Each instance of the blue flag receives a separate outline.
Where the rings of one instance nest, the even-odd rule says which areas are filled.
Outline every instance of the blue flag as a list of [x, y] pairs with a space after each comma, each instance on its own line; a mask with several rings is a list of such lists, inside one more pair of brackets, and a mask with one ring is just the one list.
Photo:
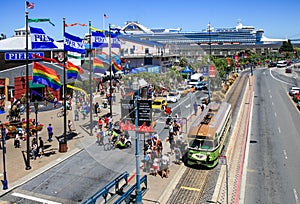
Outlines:
[[114, 33], [111, 33], [111, 39], [112, 45], [111, 43], [111, 48], [121, 48], [120, 40], [117, 38], [118, 35]]
[[108, 47], [108, 43], [105, 36], [103, 32], [92, 32], [92, 47], [95, 48], [99, 48]]
[[83, 54], [87, 53], [86, 52], [84, 45], [81, 39], [81, 38], [72, 35], [65, 32], [64, 35], [64, 50], [67, 51], [75, 52]]
[[54, 41], [53, 39], [46, 35], [44, 31], [42, 29], [38, 28], [30, 27], [30, 32], [32, 45], [32, 49], [49, 48], [57, 48], [57, 46], [53, 43]]

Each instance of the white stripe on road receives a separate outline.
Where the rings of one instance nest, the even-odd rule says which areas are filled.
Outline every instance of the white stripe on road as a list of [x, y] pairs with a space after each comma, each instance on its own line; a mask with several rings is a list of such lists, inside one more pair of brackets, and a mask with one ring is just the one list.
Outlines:
[[279, 133], [281, 133], [281, 130], [279, 126], [278, 129]]
[[272, 98], [272, 95], [270, 95], [270, 98]]
[[299, 200], [296, 189], [293, 189], [294, 194], [296, 202], [296, 204], [300, 204]]
[[277, 117], [277, 113], [276, 112], [274, 113], [275, 117]]
[[14, 196], [24, 198], [26, 199], [35, 201], [43, 203], [52, 204], [63, 204], [61, 203], [60, 203], [44, 199], [35, 197], [33, 196], [26, 195], [21, 193], [15, 193], [17, 192], [11, 194]]
[[284, 156], [286, 160], [288, 159], [286, 151], [287, 150], [283, 150]]

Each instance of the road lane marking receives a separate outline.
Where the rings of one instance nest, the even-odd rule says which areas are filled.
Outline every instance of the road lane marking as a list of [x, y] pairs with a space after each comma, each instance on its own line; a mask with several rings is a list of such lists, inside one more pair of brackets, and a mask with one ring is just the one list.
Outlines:
[[272, 98], [272, 95], [270, 95], [270, 98]]
[[288, 159], [286, 151], [287, 150], [283, 150], [284, 156], [286, 160]]
[[21, 193], [17, 193], [15, 192], [11, 194], [14, 196], [24, 198], [30, 200], [39, 202], [43, 203], [52, 204], [63, 204], [61, 203], [60, 203], [44, 199], [35, 197], [34, 196], [26, 195]]
[[200, 188], [195, 188], [183, 186], [180, 187], [183, 189], [194, 191], [200, 191]]
[[296, 204], [300, 204], [299, 200], [296, 189], [294, 188], [293, 190], [296, 202]]
[[277, 113], [276, 112], [274, 113], [275, 117], [277, 117]]
[[272, 78], [282, 83], [284, 83], [288, 85], [295, 86], [295, 84], [288, 83], [277, 78], [273, 76], [272, 71], [273, 69], [277, 69], [275, 68], [271, 68], [269, 71]]
[[279, 126], [278, 129], [279, 133], [281, 133], [281, 130]]
[[272, 102], [273, 107], [274, 105], [274, 103]]

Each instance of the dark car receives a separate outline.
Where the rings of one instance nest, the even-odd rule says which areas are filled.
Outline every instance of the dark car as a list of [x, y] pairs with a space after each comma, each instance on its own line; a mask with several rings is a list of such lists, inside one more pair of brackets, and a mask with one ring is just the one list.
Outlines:
[[275, 62], [271, 62], [273, 61], [269, 62], [268, 67], [276, 67], [277, 65], [277, 63]]
[[207, 90], [207, 83], [203, 81], [200, 82], [199, 82], [195, 85], [195, 89], [198, 90]]
[[292, 68], [288, 67], [290, 68], [286, 68], [285, 70], [285, 73], [292, 73]]

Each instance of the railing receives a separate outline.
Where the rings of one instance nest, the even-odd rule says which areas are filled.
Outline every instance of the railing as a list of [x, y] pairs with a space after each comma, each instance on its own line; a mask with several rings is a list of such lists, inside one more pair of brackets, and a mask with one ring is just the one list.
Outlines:
[[[110, 182], [103, 188], [97, 192], [91, 197], [82, 203], [83, 204], [93, 204], [101, 197], [103, 197], [104, 201], [104, 203], [106, 203], [111, 200], [115, 196], [118, 194], [120, 195], [124, 195], [123, 190], [128, 184], [128, 178], [129, 174], [126, 172], [123, 173]], [[120, 188], [119, 185], [120, 183], [124, 178], [125, 182]], [[113, 187], [115, 191], [111, 192], [110, 192]], [[110, 198], [109, 196], [110, 194]]]
[[[114, 204], [119, 204], [123, 202], [126, 202], [124, 203], [128, 204], [134, 201], [135, 200], [135, 196], [131, 194], [136, 190], [137, 186], [136, 188], [136, 183], [131, 187], [114, 202]], [[140, 179], [140, 183], [141, 185], [144, 184], [145, 186], [141, 188], [142, 194], [144, 194], [146, 192], [147, 188], [147, 175], [145, 175]]]

